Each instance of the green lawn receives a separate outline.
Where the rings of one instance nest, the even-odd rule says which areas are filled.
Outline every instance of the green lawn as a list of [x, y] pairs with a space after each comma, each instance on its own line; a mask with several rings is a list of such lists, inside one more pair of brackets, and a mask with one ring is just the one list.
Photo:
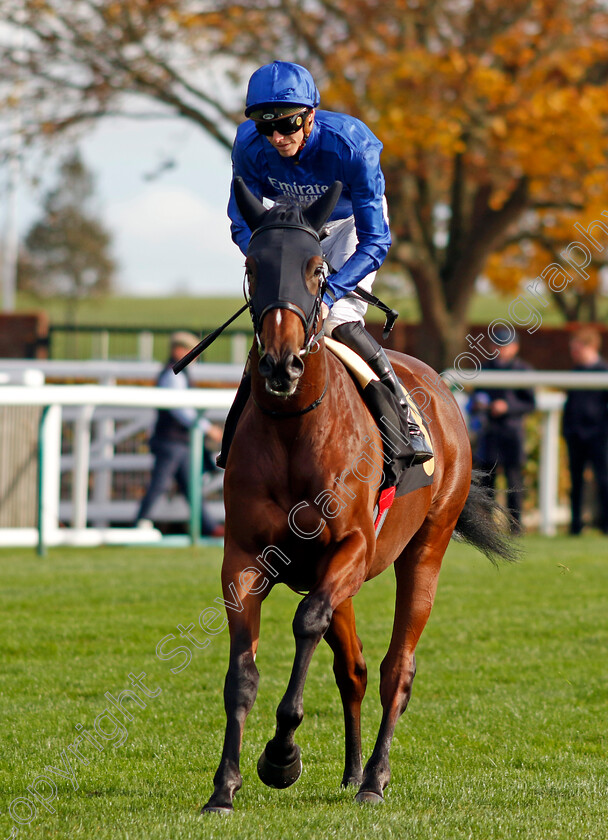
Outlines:
[[[79, 302], [76, 316], [69, 315], [64, 299], [39, 300], [22, 294], [18, 296], [18, 310], [23, 311], [46, 311], [55, 330], [51, 339], [51, 354], [54, 359], [84, 359], [101, 357], [107, 351], [111, 359], [136, 359], [139, 353], [137, 334], [112, 333], [109, 338], [109, 351], [98, 334], [86, 333], [86, 327], [157, 329], [169, 331], [176, 329], [188, 329], [198, 335], [205, 335], [223, 323], [244, 305], [242, 296], [201, 298], [182, 296], [159, 298], [123, 297], [115, 296], [102, 299], [86, 299]], [[468, 317], [470, 324], [487, 324], [495, 319], [508, 318], [508, 308], [515, 296], [477, 295], [472, 302]], [[231, 326], [205, 353], [201, 360], [208, 362], [226, 362], [232, 359], [231, 331], [236, 330], [251, 334], [250, 316], [246, 311]], [[421, 321], [418, 301], [412, 296], [398, 297], [383, 289], [381, 283], [375, 292], [400, 313], [399, 323], [412, 324]], [[167, 354], [167, 335], [155, 335], [152, 358], [163, 362]], [[555, 306], [551, 304], [542, 314], [544, 326], [563, 325], [563, 318]], [[384, 316], [381, 311], [370, 306], [365, 319], [369, 322], [383, 322]], [[600, 300], [600, 320], [608, 317], [608, 297]], [[63, 327], [70, 324], [79, 326], [79, 332], [64, 332]]]
[[[219, 594], [220, 549], [54, 549], [42, 560], [29, 550], [0, 550], [0, 740], [0, 838], [9, 837], [14, 824], [8, 809], [27, 822], [34, 783], [43, 797], [51, 792], [38, 778], [47, 766], [63, 769], [62, 757], [82, 724], [89, 733], [110, 702], [103, 695], [130, 688], [128, 675], [144, 673], [148, 691], [162, 689], [143, 709], [131, 702], [132, 721], [124, 721], [124, 745], [107, 739], [99, 752], [84, 741], [80, 746], [87, 765], [72, 757], [76, 786], [55, 774], [57, 794], [47, 810], [38, 802], [35, 819], [21, 827], [18, 837], [172, 840], [191, 838], [268, 838], [274, 840], [381, 838], [439, 840], [522, 838], [526, 840], [604, 840], [608, 833], [608, 774], [606, 733], [608, 626], [608, 540], [592, 535], [577, 539], [526, 537], [524, 561], [497, 570], [473, 550], [453, 543], [442, 571], [435, 608], [418, 649], [418, 670], [412, 702], [398, 729], [392, 752], [393, 780], [382, 808], [359, 807], [339, 785], [342, 769], [342, 720], [327, 646], [318, 648], [305, 691], [305, 718], [298, 734], [305, 766], [301, 780], [286, 792], [265, 788], [257, 778], [254, 763], [272, 732], [275, 708], [286, 685], [293, 651], [290, 621], [299, 597], [279, 587], [266, 602], [258, 660], [261, 677], [257, 703], [246, 727], [242, 765], [245, 782], [232, 817], [197, 816], [209, 795], [223, 737], [222, 685], [227, 659], [227, 631], [220, 632], [179, 674], [169, 669], [187, 661], [185, 654], [163, 662], [154, 654], [157, 644], [180, 624], [189, 625]], [[371, 679], [364, 707], [364, 750], [368, 756], [379, 720], [378, 668], [387, 646], [393, 607], [393, 574], [389, 572], [364, 587], [356, 601], [359, 626]], [[108, 716], [101, 725], [111, 734]]]
[[[78, 303], [77, 322], [82, 325], [128, 326], [206, 329], [217, 326], [237, 311], [244, 302], [243, 296], [238, 295], [231, 297], [212, 297], [200, 298], [184, 296], [156, 297], [151, 298], [114, 296], [102, 299], [85, 299]], [[493, 319], [507, 317], [509, 305], [517, 295], [475, 295], [469, 314], [469, 323], [490, 323]], [[68, 320], [65, 300], [57, 298], [41, 300], [20, 293], [18, 297], [18, 309], [22, 311], [43, 310], [48, 313], [53, 324], [65, 324]], [[377, 293], [400, 313], [400, 319], [406, 322], [418, 322], [420, 318], [419, 308], [415, 298], [391, 295], [379, 286]], [[559, 325], [563, 323], [563, 319], [556, 307], [551, 304], [547, 310], [543, 310], [543, 325]], [[384, 321], [384, 314], [370, 306], [366, 319], [373, 321]], [[250, 327], [249, 317], [246, 312], [235, 322], [235, 326]], [[604, 316], [608, 318], [608, 299], [602, 298], [599, 303]]]
[[[79, 302], [77, 313], [77, 323], [81, 325], [184, 328], [197, 329], [219, 325], [243, 305], [244, 300], [241, 296], [197, 298], [184, 296], [174, 296], [163, 298], [129, 297], [113, 296], [100, 299], [86, 299]], [[42, 300], [19, 294], [18, 301], [18, 309], [24, 311], [45, 310], [53, 324], [67, 324], [65, 300], [57, 298]], [[246, 312], [236, 324], [245, 326], [249, 325], [248, 316]]]

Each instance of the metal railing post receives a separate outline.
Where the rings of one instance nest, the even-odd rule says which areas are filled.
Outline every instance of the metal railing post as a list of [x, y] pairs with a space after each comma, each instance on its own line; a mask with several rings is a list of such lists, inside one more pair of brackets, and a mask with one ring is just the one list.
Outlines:
[[39, 556], [45, 556], [49, 535], [58, 529], [61, 443], [61, 423], [62, 409], [60, 404], [44, 405], [39, 424], [38, 457], [38, 530], [37, 552]]
[[137, 336], [137, 358], [141, 361], [153, 361], [154, 341], [154, 334], [148, 330], [141, 330]]
[[42, 510], [43, 512], [43, 488], [44, 484], [45, 452], [45, 444], [44, 435], [49, 406], [44, 406], [40, 416], [38, 430], [38, 445], [37, 449], [38, 459], [37, 505], [37, 529], [38, 533], [37, 548], [37, 554], [43, 557], [46, 553], [46, 549], [44, 528]]
[[189, 483], [190, 525], [190, 538], [193, 545], [197, 544], [201, 536], [202, 490], [202, 464], [204, 437], [203, 430], [196, 422], [190, 430], [190, 460]]
[[562, 400], [559, 395], [551, 395], [555, 398], [551, 401], [553, 405], [548, 406], [545, 410], [542, 422], [542, 434], [540, 451], [539, 474], [539, 497], [540, 531], [543, 535], [552, 536], [556, 535], [556, 515], [558, 496], [559, 453], [560, 421]]
[[248, 335], [246, 333], [236, 332], [231, 335], [231, 357], [230, 361], [235, 364], [240, 364], [244, 365], [246, 361], [250, 343]]
[[72, 528], [86, 528], [87, 519], [88, 488], [91, 439], [91, 424], [95, 407], [91, 405], [83, 405], [80, 410], [75, 424], [74, 437], [74, 461], [72, 495]]

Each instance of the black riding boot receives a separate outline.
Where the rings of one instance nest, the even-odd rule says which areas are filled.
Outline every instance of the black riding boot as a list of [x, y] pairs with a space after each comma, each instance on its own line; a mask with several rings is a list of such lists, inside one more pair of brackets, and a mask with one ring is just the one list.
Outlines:
[[335, 327], [332, 332], [332, 337], [349, 347], [363, 359], [378, 376], [380, 381], [396, 396], [407, 417], [408, 432], [413, 455], [411, 465], [424, 463], [433, 457], [433, 452], [419, 426], [415, 420], [410, 407], [405, 397], [403, 389], [383, 348], [367, 331], [360, 322], [349, 322]]
[[241, 415], [249, 397], [251, 392], [251, 373], [245, 373], [242, 378], [237, 391], [235, 398], [226, 418], [220, 452], [216, 458], [216, 465], [225, 470], [229, 450]]

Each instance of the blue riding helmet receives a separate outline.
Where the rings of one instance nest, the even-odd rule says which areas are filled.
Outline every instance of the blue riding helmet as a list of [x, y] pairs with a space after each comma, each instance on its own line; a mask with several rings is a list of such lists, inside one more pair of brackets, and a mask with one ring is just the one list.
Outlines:
[[247, 92], [245, 116], [249, 117], [252, 111], [267, 105], [281, 106], [288, 105], [297, 105], [309, 108], [316, 108], [320, 101], [320, 95], [312, 76], [307, 69], [295, 63], [279, 61], [275, 61], [271, 64], [265, 65], [254, 72], [250, 79]]

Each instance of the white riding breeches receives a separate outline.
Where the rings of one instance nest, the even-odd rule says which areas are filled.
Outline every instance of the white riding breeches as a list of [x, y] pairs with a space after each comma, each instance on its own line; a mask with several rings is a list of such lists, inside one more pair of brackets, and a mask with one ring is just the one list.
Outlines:
[[[353, 215], [344, 219], [330, 222], [324, 227], [328, 232], [326, 237], [322, 241], [323, 250], [330, 264], [334, 269], [339, 270], [354, 252], [357, 244], [357, 237]], [[341, 324], [356, 321], [363, 323], [367, 308], [367, 303], [354, 297], [345, 297], [338, 300], [332, 305], [329, 314], [324, 323], [324, 330], [326, 335], [330, 336], [334, 328]], [[373, 272], [360, 281], [359, 285], [367, 291], [371, 290], [377, 272]]]
[[[328, 222], [325, 226], [328, 235], [322, 240], [322, 246], [329, 262], [335, 270], [339, 270], [355, 251], [358, 241], [353, 215], [344, 219]], [[334, 328], [341, 324], [356, 321], [363, 323], [368, 306], [364, 301], [353, 297], [344, 297], [334, 303], [324, 323], [325, 334], [330, 336]], [[377, 271], [373, 271], [361, 280], [358, 284], [366, 291], [371, 292]], [[384, 197], [383, 202], [385, 215], [387, 216], [387, 205]]]

